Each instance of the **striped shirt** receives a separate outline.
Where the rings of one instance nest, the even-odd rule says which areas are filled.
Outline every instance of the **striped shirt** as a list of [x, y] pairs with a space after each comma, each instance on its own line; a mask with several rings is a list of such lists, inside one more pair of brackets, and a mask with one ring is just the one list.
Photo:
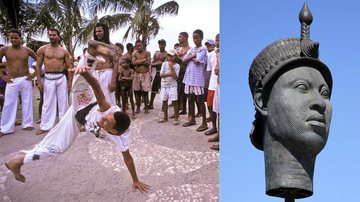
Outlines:
[[207, 51], [206, 47], [200, 46], [202, 47], [197, 47], [189, 49], [189, 50], [185, 56], [185, 58], [186, 58], [195, 53], [196, 53], [196, 60], [201, 63], [197, 64], [196, 64], [191, 60], [190, 60], [187, 66], [183, 81], [183, 83], [187, 84], [188, 85], [195, 86], [204, 87], [205, 83], [204, 74], [205, 66], [207, 58], [206, 59]]

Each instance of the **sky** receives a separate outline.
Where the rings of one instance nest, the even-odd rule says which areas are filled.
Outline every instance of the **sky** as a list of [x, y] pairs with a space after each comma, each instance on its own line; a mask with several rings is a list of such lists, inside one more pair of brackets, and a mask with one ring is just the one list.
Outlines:
[[[151, 52], [151, 56], [157, 50], [159, 50], [157, 41], [161, 39], [165, 39], [167, 43], [166, 50], [170, 50], [173, 49], [174, 44], [178, 42], [178, 34], [183, 31], [188, 32], [189, 36], [189, 45], [192, 46], [194, 45], [192, 41], [192, 32], [197, 29], [201, 29], [204, 33], [204, 38], [203, 45], [206, 39], [215, 39], [216, 34], [218, 34], [220, 29], [220, 21], [219, 14], [220, 10], [219, 6], [220, 2], [219, 0], [178, 0], [179, 7], [178, 16], [167, 16], [159, 18], [161, 29], [156, 37], [150, 41], [147, 50]], [[135, 39], [129, 39], [124, 43], [122, 39], [126, 30], [127, 29], [123, 28], [119, 30], [111, 33], [110, 39], [113, 43], [118, 42], [125, 44], [129, 42], [134, 43]], [[154, 9], [170, 0], [154, 0], [153, 9]]]
[[[258, 53], [268, 45], [277, 40], [283, 38], [300, 36], [300, 26], [298, 15], [304, 2], [299, 0], [269, 0], [265, 1], [255, 0], [240, 0], [236, 1], [221, 1], [220, 5], [221, 71], [220, 75], [221, 87], [221, 136], [220, 195], [221, 201], [260, 202], [275, 202], [284, 201], [284, 199], [267, 196], [265, 192], [265, 176], [263, 152], [254, 148], [250, 141], [249, 134], [255, 112], [248, 84], [248, 74], [251, 63]], [[333, 78], [333, 85], [331, 101], [333, 107], [333, 111], [328, 142], [322, 152], [317, 156], [314, 174], [314, 193], [311, 197], [295, 201], [318, 202], [336, 202], [341, 201], [352, 202], [359, 201], [358, 197], [360, 177], [360, 149], [359, 145], [360, 141], [358, 126], [360, 120], [358, 102], [360, 98], [359, 90], [356, 86], [360, 73], [359, 63], [360, 31], [359, 23], [360, 19], [360, 3], [354, 0], [342, 1], [307, 0], [308, 4], [314, 18], [310, 28], [311, 39], [320, 43], [320, 59], [330, 68]]]
[[[220, 10], [219, 6], [220, 2], [219, 0], [177, 0], [179, 7], [178, 15], [174, 16], [166, 16], [159, 18], [161, 28], [156, 38], [151, 40], [147, 48], [151, 52], [151, 56], [157, 50], [159, 50], [157, 41], [160, 39], [165, 39], [167, 43], [166, 51], [167, 50], [173, 49], [174, 44], [178, 42], [178, 34], [183, 31], [189, 32], [189, 45], [193, 47], [192, 36], [192, 32], [200, 28], [204, 33], [204, 38], [203, 45], [206, 39], [215, 39], [215, 35], [219, 33], [220, 27], [220, 22], [219, 15]], [[110, 32], [110, 39], [112, 43], [120, 42], [124, 44], [124, 46], [129, 42], [134, 43], [136, 39], [132, 39], [129, 37], [127, 41], [123, 42], [123, 37], [127, 28], [121, 28], [121, 29]], [[154, 9], [170, 0], [154, 0], [153, 9]], [[79, 46], [75, 51], [75, 56], [81, 55], [84, 46]], [[49, 41], [46, 35], [38, 38], [42, 40]], [[99, 14], [99, 17], [106, 14], [107, 13]], [[5, 42], [0, 39], [1, 44]]]

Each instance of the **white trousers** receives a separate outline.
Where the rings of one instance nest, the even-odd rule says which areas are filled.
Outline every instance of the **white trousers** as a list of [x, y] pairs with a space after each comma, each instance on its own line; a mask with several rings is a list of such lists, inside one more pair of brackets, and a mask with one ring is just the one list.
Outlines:
[[20, 93], [22, 101], [22, 128], [33, 127], [33, 113], [32, 90], [32, 86], [31, 81], [26, 80], [26, 76], [22, 77], [19, 77], [12, 79], [12, 83], [7, 83], [5, 93], [5, 100], [3, 108], [0, 127], [0, 131], [5, 134], [14, 132], [14, 128], [15, 124], [17, 107], [18, 103], [18, 97]]
[[65, 76], [64, 76], [56, 80], [52, 80], [44, 79], [43, 87], [44, 89], [44, 100], [42, 110], [41, 122], [40, 127], [41, 130], [48, 131], [53, 128], [56, 120], [57, 109], [57, 105], [58, 107], [59, 119], [61, 119], [69, 108], [68, 99], [68, 95], [67, 80]]
[[112, 106], [116, 105], [116, 103], [115, 92], [110, 92], [109, 87], [112, 81], [112, 77], [113, 69], [109, 68], [108, 69], [100, 70], [95, 70], [97, 71], [93, 72], [93, 76], [99, 81], [101, 88], [105, 96], [106, 100], [110, 101], [109, 102]]
[[79, 132], [79, 126], [75, 118], [76, 112], [82, 109], [92, 103], [96, 102], [96, 100], [91, 87], [90, 86], [81, 75], [75, 75], [73, 80], [72, 89], [72, 103], [73, 103], [59, 122], [55, 127], [53, 127], [43, 140], [32, 149], [27, 151], [21, 151], [26, 154], [24, 160], [24, 164], [29, 163], [35, 160], [42, 159], [65, 152], [72, 144], [77, 136]]

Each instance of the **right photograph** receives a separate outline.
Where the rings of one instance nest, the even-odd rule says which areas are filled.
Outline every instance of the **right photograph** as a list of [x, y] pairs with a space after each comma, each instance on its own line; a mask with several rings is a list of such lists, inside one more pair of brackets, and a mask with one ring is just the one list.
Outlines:
[[355, 89], [356, 77], [360, 72], [357, 66], [356, 48], [359, 43], [358, 35], [360, 31], [358, 27], [353, 26], [360, 18], [356, 11], [360, 5], [356, 3], [343, 3], [327, 4], [310, 1], [288, 2], [284, 1], [266, 2], [244, 0], [234, 4], [221, 3], [221, 39], [223, 48], [221, 58], [222, 73], [220, 77], [222, 81], [222, 127], [220, 189], [221, 201], [257, 201], [355, 201], [356, 183], [360, 178], [356, 170], [359, 166], [356, 160], [359, 153], [356, 123], [359, 119], [355, 111], [349, 103], [360, 98]]

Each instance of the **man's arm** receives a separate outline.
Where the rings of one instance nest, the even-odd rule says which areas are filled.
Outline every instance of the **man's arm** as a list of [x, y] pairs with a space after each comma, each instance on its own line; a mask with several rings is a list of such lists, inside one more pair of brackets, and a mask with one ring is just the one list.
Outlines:
[[2, 73], [6, 72], [6, 63], [2, 63], [2, 58], [4, 57], [5, 53], [6, 47], [4, 47], [0, 49], [0, 63], [1, 61], [0, 66], [0, 78], [6, 82], [7, 82], [4, 74]]
[[73, 75], [72, 71], [68, 71], [73, 68], [72, 64], [71, 63], [70, 56], [69, 52], [64, 49], [65, 56], [64, 61], [65, 59], [65, 64], [67, 68], [68, 72], [68, 91], [70, 92], [72, 87], [72, 83]]
[[187, 63], [194, 58], [196, 58], [196, 53], [192, 54], [189, 53], [190, 49], [191, 50], [190, 48], [186, 55], [182, 58], [182, 62]]
[[[29, 55], [36, 61], [37, 60], [37, 56], [33, 50], [29, 48], [26, 49], [29, 51]], [[35, 67], [35, 70], [32, 74], [28, 76], [27, 80], [31, 81], [33, 79], [37, 76], [37, 70]]]
[[118, 66], [121, 66], [117, 63], [114, 63], [113, 61], [113, 70], [112, 74], [111, 83], [109, 85], [109, 91], [112, 92], [116, 90], [116, 85], [118, 73], [118, 68], [121, 68]]
[[37, 56], [36, 69], [37, 79], [38, 83], [37, 81], [38, 88], [40, 92], [43, 92], [43, 88], [41, 80], [41, 68], [43, 64], [44, 60], [44, 52], [46, 47], [44, 46], [43, 46], [39, 48]]
[[146, 65], [144, 64], [147, 60], [147, 58], [141, 59], [137, 59], [136, 55], [140, 53], [133, 53], [132, 58], [132, 64], [135, 65], [139, 65], [143, 64]]
[[137, 176], [136, 169], [134, 164], [133, 159], [129, 151], [130, 150], [126, 150], [128, 151], [122, 152], [123, 156], [124, 163], [125, 163], [130, 173], [133, 180], [133, 189], [139, 189], [139, 190], [141, 193], [146, 192], [150, 190], [150, 186], [139, 181]]

